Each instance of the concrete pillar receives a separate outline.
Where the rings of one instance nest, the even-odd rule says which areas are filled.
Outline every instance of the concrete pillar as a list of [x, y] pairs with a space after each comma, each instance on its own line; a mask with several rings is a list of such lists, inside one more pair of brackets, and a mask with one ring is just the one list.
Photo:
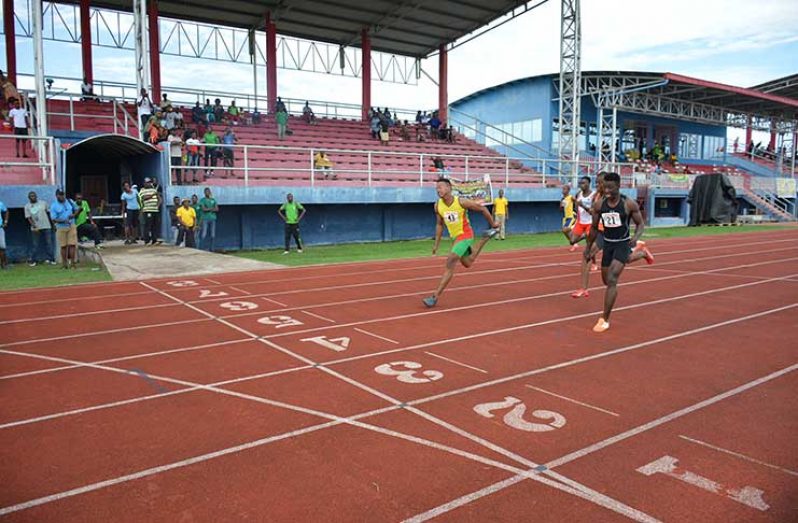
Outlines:
[[83, 72], [83, 76], [89, 84], [94, 84], [93, 73], [92, 41], [91, 36], [90, 11], [90, 0], [80, 0], [80, 16], [81, 38], [81, 48]]
[[6, 77], [15, 85], [17, 85], [16, 47], [15, 38], [14, 7], [14, 0], [3, 0], [3, 7], [4, 28], [6, 51]]
[[371, 43], [367, 28], [361, 31], [362, 69], [362, 118], [365, 122], [368, 118], [368, 112], [371, 107]]
[[448, 125], [448, 52], [444, 44], [440, 46], [439, 57], [439, 119]]
[[271, 17], [270, 11], [266, 17], [266, 70], [267, 92], [267, 113], [274, 112], [278, 95], [277, 94], [277, 63], [276, 40], [276, 26]]
[[157, 0], [149, 0], [148, 5], [149, 54], [150, 58], [151, 83], [152, 83], [151, 95], [152, 101], [158, 106], [161, 101], [161, 85], [160, 62], [160, 51], [158, 16], [159, 16]]

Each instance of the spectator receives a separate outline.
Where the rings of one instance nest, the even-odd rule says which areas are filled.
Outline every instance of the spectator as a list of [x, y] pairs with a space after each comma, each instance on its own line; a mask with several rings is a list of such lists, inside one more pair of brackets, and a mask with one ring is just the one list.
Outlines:
[[234, 125], [238, 125], [240, 118], [240, 111], [236, 104], [235, 100], [231, 100], [231, 104], [228, 108], [227, 112], [229, 115], [231, 120]]
[[177, 210], [181, 207], [181, 201], [179, 196], [174, 196], [172, 204], [169, 208], [170, 222], [172, 233], [172, 239], [171, 241], [177, 244], [178, 235], [179, 231], [179, 221], [176, 214]]
[[197, 101], [195, 106], [192, 109], [192, 122], [195, 124], [206, 123], [207, 120], [205, 110], [201, 106], [199, 101]]
[[256, 106], [252, 114], [252, 124], [259, 125], [262, 121], [262, 115], [258, 110]]
[[204, 190], [204, 196], [199, 202], [201, 213], [201, 230], [200, 249], [208, 237], [210, 238], [208, 250], [214, 252], [214, 245], [216, 229], [217, 214], [219, 211], [217, 200], [212, 196], [211, 189], [207, 187]]
[[439, 138], [449, 143], [454, 143], [454, 132], [452, 126], [447, 126], [443, 123], [439, 131]]
[[278, 210], [278, 215], [282, 218], [285, 223], [285, 250], [283, 254], [290, 254], [290, 241], [293, 236], [296, 243], [298, 254], [303, 252], [302, 244], [300, 238], [299, 223], [304, 216], [306, 211], [301, 203], [294, 201], [293, 195], [290, 192], [287, 196], [287, 200]]
[[223, 163], [228, 170], [227, 175], [234, 176], [231, 170], [234, 166], [235, 155], [234, 154], [234, 145], [238, 144], [238, 139], [231, 127], [228, 127], [225, 132], [222, 138], [223, 146], [222, 145]]
[[204, 158], [207, 176], [213, 175], [213, 170], [207, 168], [216, 166], [219, 155], [218, 144], [220, 144], [220, 139], [217, 134], [213, 130], [209, 125], [203, 138], [203, 142], [205, 145], [205, 151]]
[[426, 140], [426, 133], [424, 130], [423, 126], [417, 126], [416, 129], [416, 141], [419, 142], [425, 142]]
[[6, 205], [0, 200], [0, 269], [3, 270], [8, 269], [8, 266], [6, 254], [6, 248], [5, 229], [8, 225], [9, 211]]
[[176, 214], [179, 226], [179, 231], [176, 245], [177, 244], [179, 246], [184, 243], [186, 247], [195, 248], [195, 238], [194, 231], [196, 224], [196, 212], [193, 207], [190, 206], [190, 202], [188, 199], [184, 199], [181, 206], [177, 209]]
[[214, 110], [214, 106], [211, 104], [210, 99], [206, 99], [204, 107], [204, 114], [205, 112], [207, 122], [212, 123], [216, 122]]
[[174, 176], [172, 177], [178, 185], [185, 183], [187, 176], [185, 176], [186, 171], [182, 170], [182, 151], [183, 141], [179, 136], [177, 130], [173, 130], [168, 133], [167, 141], [169, 145], [170, 157], [170, 162]]
[[[28, 195], [29, 201], [24, 208], [24, 215], [30, 225], [31, 235], [31, 248], [29, 252], [29, 266], [36, 266], [39, 261], [46, 262], [51, 265], [55, 265], [53, 253], [51, 237], [52, 225], [50, 220], [49, 205], [45, 202], [40, 202], [35, 192], [31, 191]], [[44, 258], [39, 258], [40, 251], [44, 250]]]
[[8, 107], [11, 107], [15, 101], [20, 101], [21, 103], [22, 99], [15, 85], [7, 78], [3, 75], [0, 79], [0, 89], [2, 89], [3, 97]]
[[130, 182], [126, 181], [123, 184], [123, 190], [121, 196], [121, 211], [124, 218], [125, 234], [125, 245], [138, 244], [137, 240], [139, 225], [139, 214], [140, 208], [139, 197], [137, 189], [131, 186]]
[[280, 96], [279, 98], [278, 96], [275, 108], [275, 113], [282, 112], [286, 112], [287, 114], [287, 110], [285, 105]]
[[277, 125], [277, 132], [279, 140], [283, 140], [286, 135], [287, 125], [288, 119], [288, 115], [283, 105], [283, 109], [277, 111], [275, 118]]
[[139, 193], [139, 197], [141, 202], [141, 213], [144, 232], [143, 239], [144, 245], [150, 244], [155, 245], [163, 242], [158, 239], [160, 224], [160, 213], [161, 197], [158, 191], [153, 185], [153, 180], [148, 177], [144, 179], [144, 186]]
[[307, 100], [303, 110], [303, 118], [308, 124], [312, 125], [316, 125], [316, 119], [315, 115], [313, 111], [309, 106], [309, 102]]
[[429, 124], [430, 118], [426, 111], [424, 111], [424, 113], [422, 115], [421, 123], [423, 126], [427, 126]]
[[98, 97], [93, 93], [93, 85], [88, 81], [85, 76], [81, 85], [82, 101], [97, 101]]
[[509, 221], [509, 214], [508, 209], [509, 205], [508, 201], [504, 196], [504, 189], [499, 189], [498, 198], [494, 199], [494, 222], [498, 223], [500, 227], [499, 228], [500, 239], [505, 240], [505, 224], [508, 219]]
[[331, 176], [333, 179], [337, 179], [337, 175], [335, 175], [332, 171], [333, 164], [327, 155], [324, 151], [320, 151], [315, 154], [314, 160], [314, 168], [324, 172], [324, 178], [326, 179]]
[[185, 126], [184, 119], [182, 112], [178, 109], [174, 108], [173, 110], [174, 118], [174, 123], [175, 129], [184, 129]]
[[144, 136], [147, 131], [147, 125], [153, 113], [154, 108], [149, 96], [147, 90], [142, 88], [139, 97], [136, 102], [139, 119], [142, 131], [142, 136]]
[[449, 177], [447, 176], [451, 171], [446, 167], [444, 161], [439, 157], [435, 157], [433, 160], [433, 167], [432, 172], [438, 172], [444, 177]]
[[214, 102], [213, 110], [216, 123], [222, 123], [224, 120], [224, 116], [225, 112], [220, 99], [216, 98]]
[[380, 137], [379, 136], [381, 125], [381, 120], [378, 114], [374, 113], [371, 117], [370, 123], [370, 127], [372, 138], [376, 139]]
[[[201, 143], [193, 131], [189, 131], [188, 137], [185, 142], [187, 153], [187, 165], [194, 168], [191, 173], [191, 181], [194, 182], [199, 181], [196, 167], [200, 166], [200, 151]], [[185, 177], [188, 182], [189, 175], [185, 176]]]
[[162, 112], [158, 111], [155, 115], [151, 117], [148, 123], [147, 130], [149, 137], [149, 143], [154, 145], [166, 139], [168, 135], [168, 130], [163, 126], [166, 122]]
[[[19, 137], [28, 135], [28, 114], [26, 110], [22, 108], [18, 99], [14, 103], [14, 107], [9, 113], [9, 118], [12, 120], [14, 129], [14, 135]], [[20, 146], [22, 146], [23, 156], [27, 158], [28, 140], [24, 138], [16, 138], [15, 143], [16, 157], [20, 158]]]
[[51, 206], [50, 210], [51, 220], [55, 223], [57, 240], [59, 246], [63, 269], [76, 268], [77, 258], [77, 229], [75, 223], [75, 219], [81, 209], [71, 200], [66, 198], [63, 190], [59, 189], [56, 192], [56, 200]]
[[394, 125], [393, 119], [392, 118], [391, 113], [387, 107], [383, 110], [382, 116], [383, 116], [382, 120], [390, 127]]
[[390, 138], [388, 123], [384, 122], [381, 125], [379, 134], [380, 144], [383, 145], [388, 145]]
[[434, 112], [432, 117], [429, 121], [430, 133], [431, 138], [438, 138], [438, 131], [441, 125], [441, 121], [438, 116], [438, 112]]
[[74, 222], [77, 228], [77, 234], [78, 238], [88, 238], [94, 242], [95, 248], [102, 249], [102, 236], [93, 219], [90, 205], [83, 197], [81, 193], [75, 193], [75, 203], [78, 207], [79, 211]]
[[402, 141], [410, 141], [411, 138], [409, 125], [407, 120], [405, 120], [401, 126], [399, 131], [400, 133], [400, 137]]
[[174, 109], [170, 104], [165, 110], [163, 117], [163, 127], [165, 127], [167, 131], [172, 131], [177, 127], [176, 123], [178, 118], [177, 114]]
[[415, 120], [416, 124], [423, 124], [423, 119], [422, 112], [419, 110], [417, 113]]
[[169, 108], [172, 107], [172, 103], [169, 99], [168, 101], [168, 96], [165, 92], [162, 96], [162, 101], [161, 99], [160, 106], [161, 110], [165, 111]]
[[196, 221], [195, 226], [195, 230], [199, 230], [201, 225], [202, 217], [201, 208], [197, 194], [193, 194], [190, 199], [191, 205], [195, 212], [195, 217]]

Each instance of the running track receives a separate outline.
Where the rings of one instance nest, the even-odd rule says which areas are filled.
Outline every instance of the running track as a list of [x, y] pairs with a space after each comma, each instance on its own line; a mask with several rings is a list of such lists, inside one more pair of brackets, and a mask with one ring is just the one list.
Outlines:
[[588, 300], [572, 300], [578, 257], [562, 248], [484, 254], [472, 270], [459, 272], [436, 310], [425, 310], [419, 299], [437, 284], [443, 260], [423, 259], [223, 274], [186, 280], [112, 283], [0, 293], [0, 519], [10, 521], [428, 521], [536, 520], [541, 521], [794, 521], [798, 504], [798, 372], [798, 231], [769, 232], [651, 242], [658, 264], [632, 266], [625, 271], [611, 330], [600, 336], [591, 332], [603, 299], [597, 275], [592, 275], [593, 294]]

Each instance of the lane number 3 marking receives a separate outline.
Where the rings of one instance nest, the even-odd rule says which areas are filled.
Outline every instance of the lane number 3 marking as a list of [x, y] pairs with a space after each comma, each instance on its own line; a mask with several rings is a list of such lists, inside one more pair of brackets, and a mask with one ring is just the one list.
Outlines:
[[410, 384], [417, 384], [433, 382], [442, 379], [444, 376], [442, 372], [431, 370], [417, 371], [423, 367], [420, 363], [409, 361], [398, 361], [379, 365], [374, 370], [379, 374], [390, 376], [395, 376], [398, 381]]
[[527, 408], [525, 404], [520, 399], [513, 397], [505, 397], [503, 401], [497, 402], [490, 402], [477, 405], [472, 409], [478, 414], [487, 418], [494, 418], [493, 411], [500, 410], [504, 410], [512, 407], [511, 411], [506, 413], [503, 417], [503, 422], [507, 425], [518, 430], [529, 432], [546, 432], [561, 428], [566, 424], [566, 418], [557, 412], [546, 410], [536, 410], [531, 413], [531, 416], [540, 420], [549, 420], [549, 423], [537, 423], [525, 420], [524, 418]]

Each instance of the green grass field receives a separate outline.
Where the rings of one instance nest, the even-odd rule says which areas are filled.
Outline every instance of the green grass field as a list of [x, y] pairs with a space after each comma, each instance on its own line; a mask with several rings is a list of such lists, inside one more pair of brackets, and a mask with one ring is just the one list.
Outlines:
[[81, 263], [77, 269], [71, 270], [63, 270], [60, 265], [39, 265], [30, 268], [26, 263], [14, 264], [9, 270], [0, 271], [0, 290], [8, 290], [26, 288], [44, 287], [103, 281], [110, 281], [110, 276], [105, 269], [96, 264]]
[[[425, 240], [401, 241], [381, 243], [361, 243], [324, 246], [309, 246], [302, 255], [292, 251], [290, 255], [283, 255], [281, 249], [234, 252], [233, 255], [290, 266], [421, 257], [431, 255], [432, 239]], [[23, 263], [13, 265], [10, 270], [0, 271], [0, 291], [17, 289], [68, 285], [90, 282], [110, 281], [110, 276], [105, 269], [95, 264], [81, 263], [79, 268], [74, 270], [64, 270], [59, 266], [39, 265], [34, 268]], [[770, 231], [789, 227], [773, 225], [754, 225], [734, 227], [709, 227], [691, 228], [683, 227], [648, 229], [645, 238], [662, 238], [685, 237], [704, 235], [733, 234], [758, 231]], [[565, 246], [565, 241], [561, 233], [546, 233], [544, 234], [514, 235], [503, 241], [492, 241], [485, 247], [485, 252], [492, 252], [541, 247]], [[451, 242], [444, 238], [439, 251], [443, 254], [447, 253]]]
[[[317, 264], [421, 257], [430, 255], [433, 243], [431, 239], [424, 240], [400, 241], [380, 243], [358, 243], [323, 246], [310, 246], [300, 255], [294, 250], [288, 255], [283, 255], [283, 249], [256, 250], [235, 252], [231, 254], [257, 260], [292, 266], [299, 266]], [[705, 235], [732, 234], [759, 231], [770, 231], [786, 227], [774, 225], [750, 225], [733, 227], [680, 227], [648, 229], [643, 238], [663, 238], [686, 237]], [[542, 247], [566, 246], [562, 233], [543, 233], [509, 236], [505, 241], [493, 241], [487, 244], [483, 252], [491, 252]], [[447, 254], [450, 242], [446, 237], [441, 243], [440, 253]]]

